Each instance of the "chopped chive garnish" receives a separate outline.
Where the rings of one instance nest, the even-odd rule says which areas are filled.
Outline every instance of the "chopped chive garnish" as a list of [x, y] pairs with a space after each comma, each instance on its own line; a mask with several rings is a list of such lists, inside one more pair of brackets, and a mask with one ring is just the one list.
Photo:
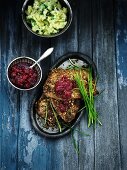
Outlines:
[[62, 131], [62, 129], [59, 121], [57, 117], [57, 115], [53, 106], [52, 102], [50, 100], [50, 105], [52, 110], [57, 123], [59, 129], [61, 133]]
[[79, 150], [79, 146], [77, 141], [76, 143], [76, 140], [74, 136], [74, 132], [71, 128], [71, 135], [74, 148], [76, 153], [79, 154], [80, 153]]
[[78, 112], [80, 112], [87, 107], [85, 106], [81, 108]]
[[48, 112], [47, 108], [48, 109], [46, 104], [45, 109], [45, 114], [46, 112], [45, 116], [45, 120], [44, 124], [46, 125]]
[[90, 136], [90, 134], [87, 134], [82, 131], [78, 129], [75, 129], [75, 131], [80, 132], [78, 133], [82, 136]]

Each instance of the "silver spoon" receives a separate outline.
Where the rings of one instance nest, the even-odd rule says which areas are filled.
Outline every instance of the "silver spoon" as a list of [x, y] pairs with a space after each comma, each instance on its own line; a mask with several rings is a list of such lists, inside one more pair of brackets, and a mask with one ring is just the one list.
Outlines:
[[29, 67], [32, 68], [39, 62], [48, 56], [53, 52], [54, 48], [52, 47], [48, 49], [47, 49], [36, 62]]

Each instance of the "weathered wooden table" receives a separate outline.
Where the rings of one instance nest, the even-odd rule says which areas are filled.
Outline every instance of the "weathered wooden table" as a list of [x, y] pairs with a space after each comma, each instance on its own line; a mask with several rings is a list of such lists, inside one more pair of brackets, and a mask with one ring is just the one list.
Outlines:
[[[127, 170], [127, 96], [127, 0], [69, 0], [70, 3], [73, 9], [73, 21], [68, 31], [59, 37], [50, 39], [45, 39], [34, 36], [24, 27], [21, 17], [21, 9], [23, 2], [22, 0], [11, 0], [13, 1], [2, 0], [0, 6], [0, 63], [0, 120], [0, 162], [1, 170], [7, 169], [10, 170], [20, 169], [45, 170], [94, 170], [116, 170], [118, 169]], [[82, 117], [81, 122], [77, 125], [76, 129], [80, 129], [91, 136], [81, 137], [76, 130], [74, 134], [79, 146], [80, 152], [79, 156], [76, 154], [72, 143], [71, 134], [56, 140], [46, 138], [37, 134], [31, 125], [29, 114], [29, 104], [36, 94], [36, 90], [25, 92], [21, 92], [13, 88], [8, 82], [6, 76], [6, 70], [7, 66], [11, 60], [18, 56], [30, 56], [36, 59], [50, 46], [54, 46], [55, 48], [54, 52], [51, 56], [41, 63], [43, 69], [43, 73], [46, 74], [51, 65], [62, 55], [71, 51], [78, 51], [89, 55], [97, 65], [99, 76], [98, 88], [105, 91], [96, 99], [96, 108], [100, 115], [100, 118], [103, 124], [102, 127], [97, 126], [96, 129], [87, 127], [87, 116]]]

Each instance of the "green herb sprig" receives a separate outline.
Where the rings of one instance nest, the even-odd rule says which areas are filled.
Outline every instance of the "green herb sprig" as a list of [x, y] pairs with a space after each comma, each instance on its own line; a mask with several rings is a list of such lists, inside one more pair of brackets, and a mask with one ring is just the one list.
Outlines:
[[56, 112], [53, 106], [52, 102], [50, 102], [50, 105], [53, 112], [55, 118], [60, 132], [62, 132], [62, 128], [58, 119], [57, 116]]
[[45, 120], [44, 125], [46, 125], [47, 121], [48, 111], [47, 104], [45, 107], [45, 114], [46, 112], [45, 116]]
[[88, 127], [92, 126], [90, 125], [92, 124], [96, 124], [97, 120], [101, 126], [102, 125], [98, 118], [98, 113], [97, 113], [95, 108], [94, 105], [94, 93], [93, 84], [92, 80], [93, 82], [92, 74], [92, 70], [90, 67], [89, 71], [88, 84], [88, 92], [87, 89], [85, 87], [84, 82], [82, 78], [82, 76], [81, 72], [78, 74], [79, 73], [75, 74], [75, 80], [77, 84], [79, 89], [84, 101], [88, 115]]

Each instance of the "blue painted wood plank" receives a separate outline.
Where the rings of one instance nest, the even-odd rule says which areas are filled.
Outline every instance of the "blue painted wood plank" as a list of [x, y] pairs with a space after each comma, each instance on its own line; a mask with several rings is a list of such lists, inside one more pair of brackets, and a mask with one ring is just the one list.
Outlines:
[[[1, 153], [2, 153], [1, 148], [2, 150], [1, 146], [2, 132], [2, 114], [1, 114], [3, 109], [2, 108], [2, 98], [3, 100], [2, 93], [2, 84], [1, 80], [2, 74], [2, 70], [1, 59], [2, 61], [1, 52], [1, 42], [2, 44], [1, 40], [0, 38], [0, 163], [0, 165], [2, 160], [1, 159], [2, 158]], [[2, 33], [1, 26], [0, 29], [0, 36], [1, 38]], [[1, 14], [1, 9], [0, 12], [0, 17], [2, 13]]]
[[[45, 170], [46, 168], [46, 153], [48, 153], [46, 148], [45, 139], [44, 137], [40, 136], [38, 136], [36, 132], [32, 128], [30, 120], [29, 110], [28, 105], [29, 107], [30, 98], [33, 99], [31, 98], [35, 97], [30, 94], [26, 93], [22, 93], [21, 95], [20, 106], [20, 127], [19, 132], [18, 151], [18, 157], [19, 155], [18, 165], [19, 169], [33, 169], [36, 167], [36, 169], [42, 169], [42, 166]], [[39, 147], [40, 149], [41, 151], [39, 151]], [[42, 153], [40, 152], [42, 151]], [[35, 164], [36, 166], [34, 166]]]
[[97, 65], [98, 69], [99, 76], [98, 85], [99, 89], [104, 90], [104, 92], [97, 98], [96, 103], [97, 111], [99, 112], [100, 118], [102, 122], [102, 127], [98, 126], [96, 127], [95, 132], [95, 169], [102, 169], [106, 170], [108, 169], [112, 170], [113, 169], [117, 170], [121, 169], [120, 151], [119, 136], [119, 126], [118, 113], [117, 90], [117, 85], [116, 66], [115, 49], [114, 16], [114, 6], [113, 1], [109, 0], [96, 0], [98, 1], [93, 1], [93, 58]]
[[[15, 15], [12, 10], [13, 10], [13, 8], [9, 8], [5, 3], [1, 8], [2, 15], [1, 16], [2, 27], [1, 28], [1, 42], [2, 40], [1, 47], [1, 96], [1, 100], [0, 117], [0, 121], [1, 127], [0, 125], [1, 138], [0, 142], [1, 148], [1, 169], [8, 169], [13, 170], [17, 168], [17, 156], [18, 158], [17, 151], [17, 141], [18, 131], [19, 111], [18, 102], [19, 94], [15, 89], [11, 87], [7, 80], [6, 74], [6, 70], [9, 63], [19, 51], [19, 49], [15, 49], [15, 48], [14, 44], [18, 37], [17, 31], [13, 25], [15, 25], [16, 19]], [[12, 5], [14, 5], [13, 2]]]
[[117, 63], [117, 67], [118, 85], [118, 99], [119, 113], [119, 117], [120, 135], [121, 153], [121, 162], [122, 168], [123, 170], [127, 169], [127, 164], [126, 160], [127, 154], [127, 132], [126, 134], [127, 128], [127, 115], [126, 117], [127, 105], [126, 103], [127, 99], [127, 60], [127, 11], [126, 9], [127, 5], [127, 1], [123, 0], [117, 0], [117, 4], [116, 5], [117, 9], [116, 10], [117, 14], [116, 23], [116, 45]]
[[[79, 4], [78, 23], [78, 51], [86, 54], [92, 58], [93, 54], [92, 47], [93, 38], [92, 40], [92, 11], [92, 0], [88, 1], [79, 1], [78, 6]], [[92, 153], [95, 153], [94, 144], [95, 141], [94, 136], [94, 128], [92, 127], [88, 128], [88, 121], [87, 123], [88, 117], [86, 111], [84, 111], [84, 114], [82, 119], [80, 123], [80, 131], [86, 133], [84, 134], [89, 134], [89, 136], [85, 136], [79, 135], [79, 146], [80, 150], [79, 159], [79, 169], [84, 169], [93, 170], [95, 165], [95, 161], [94, 163], [95, 158], [95, 154]]]

